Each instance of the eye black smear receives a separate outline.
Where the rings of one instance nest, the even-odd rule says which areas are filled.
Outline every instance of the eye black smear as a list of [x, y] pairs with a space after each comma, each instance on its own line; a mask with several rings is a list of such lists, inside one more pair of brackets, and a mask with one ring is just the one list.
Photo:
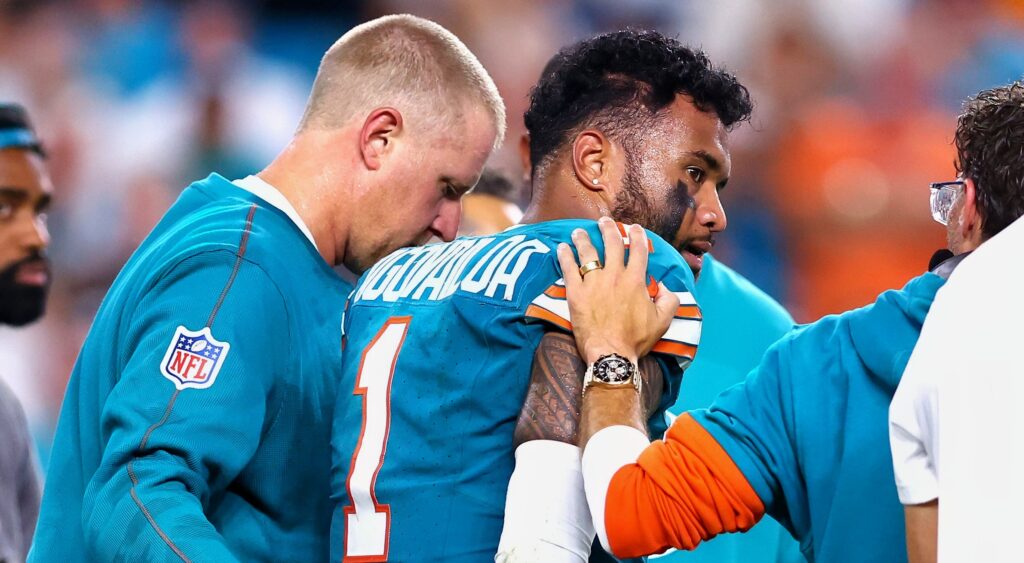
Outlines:
[[696, 210], [696, 201], [689, 195], [687, 186], [682, 180], [678, 180], [677, 183], [676, 188], [679, 200], [688, 208], [692, 210]]

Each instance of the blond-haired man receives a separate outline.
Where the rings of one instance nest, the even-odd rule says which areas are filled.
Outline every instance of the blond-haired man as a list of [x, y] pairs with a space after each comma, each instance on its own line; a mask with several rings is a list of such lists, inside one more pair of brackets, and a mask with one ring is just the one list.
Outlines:
[[325, 560], [328, 554], [330, 445], [329, 434], [339, 362], [343, 306], [351, 287], [330, 268], [339, 263], [358, 273], [400, 246], [423, 243], [432, 236], [451, 241], [459, 225], [459, 198], [476, 182], [485, 161], [504, 134], [504, 108], [496, 88], [477, 60], [455, 36], [432, 22], [409, 16], [390, 16], [366, 23], [345, 34], [324, 56], [304, 116], [292, 141], [262, 172], [233, 182], [215, 174], [188, 187], [123, 269], [101, 306], [71, 377], [60, 418], [40, 520], [30, 559], [40, 561], [128, 560], [139, 561]]

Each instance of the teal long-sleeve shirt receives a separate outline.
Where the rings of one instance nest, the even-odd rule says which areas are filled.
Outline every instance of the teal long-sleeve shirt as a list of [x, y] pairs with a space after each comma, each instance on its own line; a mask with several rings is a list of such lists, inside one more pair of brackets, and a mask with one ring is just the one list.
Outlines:
[[873, 304], [800, 327], [771, 347], [745, 382], [723, 393], [710, 408], [689, 413], [722, 447], [764, 504], [765, 511], [792, 531], [808, 561], [905, 561], [906, 553], [903, 511], [897, 497], [888, 440], [888, 408], [933, 299], [945, 279], [929, 272], [908, 282], [903, 289], [884, 292]]
[[[767, 348], [793, 328], [794, 320], [782, 306], [741, 275], [708, 254], [696, 284], [696, 293], [704, 316], [699, 353], [685, 373], [677, 401], [669, 410], [674, 416], [692, 409], [708, 407], [721, 392], [742, 381], [759, 362]], [[691, 563], [758, 563], [803, 561], [798, 544], [785, 529], [769, 517], [747, 533], [721, 536], [714, 541], [701, 544], [693, 551], [674, 551], [649, 557], [649, 561]], [[613, 561], [596, 543], [590, 561], [594, 563]], [[637, 563], [643, 559], [629, 559]]]
[[[675, 416], [688, 410], [708, 407], [721, 392], [743, 381], [753, 368], [757, 366], [766, 350], [794, 327], [794, 320], [781, 305], [744, 277], [710, 255], [705, 256], [702, 270], [697, 282], [697, 294], [704, 316], [701, 350], [684, 377], [677, 402], [669, 411]], [[650, 559], [659, 563], [759, 563], [804, 561], [798, 544], [782, 526], [768, 516], [747, 533], [722, 536], [701, 545], [691, 552], [676, 551]]]
[[674, 422], [663, 441], [655, 442], [641, 454], [637, 463], [618, 469], [610, 483], [605, 521], [608, 539], [615, 552], [624, 556], [658, 552], [669, 546], [693, 547], [697, 542], [724, 531], [740, 531], [767, 513], [793, 532], [807, 560], [833, 562], [906, 561], [903, 510], [897, 497], [888, 442], [888, 407], [935, 295], [945, 280], [929, 272], [910, 281], [902, 290], [885, 292], [871, 305], [799, 327], [769, 348], [758, 367], [741, 383], [721, 394], [708, 409], [689, 411]]
[[295, 224], [283, 212], [216, 174], [187, 188], [124, 267], [102, 303], [72, 372], [59, 421], [30, 561], [69, 563], [75, 561], [311, 561], [327, 559], [331, 508], [329, 502], [329, 433], [340, 361], [341, 319], [350, 286], [334, 273]]

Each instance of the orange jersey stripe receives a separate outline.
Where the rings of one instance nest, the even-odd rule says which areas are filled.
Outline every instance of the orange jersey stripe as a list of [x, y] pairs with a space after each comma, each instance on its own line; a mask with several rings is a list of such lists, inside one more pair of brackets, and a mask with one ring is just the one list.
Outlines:
[[692, 305], [679, 306], [674, 316], [678, 317], [698, 319], [703, 318], [699, 307]]
[[[676, 317], [693, 318], [697, 319], [702, 318], [699, 307], [693, 305], [679, 306], [675, 314]], [[543, 292], [550, 297], [554, 298], [563, 299], [567, 298], [566, 288], [563, 286], [553, 285]], [[657, 281], [650, 277], [650, 282], [647, 287], [647, 290], [652, 299], [656, 296], [659, 290]]]
[[619, 469], [610, 481], [605, 508], [605, 522], [609, 544], [615, 556], [621, 558], [637, 557], [661, 552], [670, 547], [692, 550], [701, 542], [721, 533], [749, 530], [763, 515], [766, 508], [743, 474], [716, 440], [687, 413], [677, 419], [667, 432], [665, 440], [655, 442], [643, 452], [637, 462]]
[[667, 354], [675, 356], [684, 357], [695, 358], [697, 348], [694, 346], [668, 340], [659, 340], [652, 349], [653, 352]]
[[529, 305], [525, 313], [526, 316], [535, 318], [547, 321], [568, 331], [572, 331], [572, 324], [558, 315], [536, 305]]
[[567, 298], [566, 289], [564, 286], [552, 285], [544, 293], [552, 298], [565, 299]]

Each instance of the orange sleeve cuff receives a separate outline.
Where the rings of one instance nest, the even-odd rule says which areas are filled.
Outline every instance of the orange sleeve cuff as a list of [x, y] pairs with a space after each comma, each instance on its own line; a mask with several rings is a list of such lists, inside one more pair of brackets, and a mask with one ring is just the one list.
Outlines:
[[637, 463], [625, 466], [617, 471], [610, 482], [605, 510], [605, 522], [609, 544], [615, 556], [621, 558], [637, 557], [661, 552], [671, 547], [692, 551], [700, 542], [725, 532], [747, 531], [764, 515], [764, 505], [743, 474], [718, 442], [687, 413], [677, 419], [667, 432], [665, 440], [655, 442], [642, 453]]

